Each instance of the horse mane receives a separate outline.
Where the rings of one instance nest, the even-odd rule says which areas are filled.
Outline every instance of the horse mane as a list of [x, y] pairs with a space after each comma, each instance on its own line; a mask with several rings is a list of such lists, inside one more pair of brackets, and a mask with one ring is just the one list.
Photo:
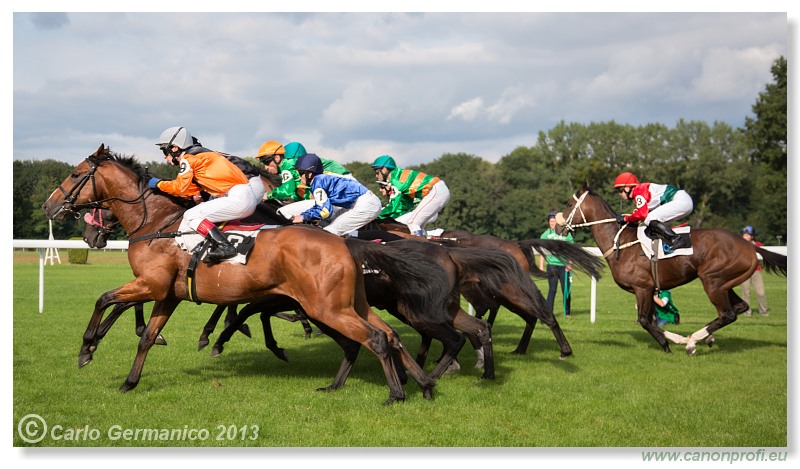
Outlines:
[[589, 193], [591, 195], [597, 196], [596, 198], [601, 204], [605, 208], [609, 211], [616, 216], [617, 214], [616, 212], [604, 198], [594, 190], [594, 185], [589, 185], [588, 183], [584, 183], [581, 189], [582, 190]]

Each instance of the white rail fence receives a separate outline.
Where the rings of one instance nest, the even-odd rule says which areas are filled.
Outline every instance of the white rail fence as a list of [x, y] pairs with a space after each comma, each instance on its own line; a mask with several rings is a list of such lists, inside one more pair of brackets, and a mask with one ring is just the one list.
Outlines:
[[[43, 312], [44, 300], [44, 272], [46, 257], [49, 250], [56, 249], [82, 248], [91, 249], [83, 240], [13, 240], [13, 249], [37, 249], [40, 257], [39, 264], [39, 312]], [[596, 321], [597, 293], [597, 278], [591, 277], [590, 310], [590, 320], [592, 324]], [[107, 246], [103, 249], [122, 250], [127, 250], [128, 246], [128, 241], [108, 241]], [[786, 246], [764, 246], [765, 249], [784, 255], [788, 255], [788, 250]], [[598, 247], [586, 247], [584, 249], [597, 256], [602, 255]]]

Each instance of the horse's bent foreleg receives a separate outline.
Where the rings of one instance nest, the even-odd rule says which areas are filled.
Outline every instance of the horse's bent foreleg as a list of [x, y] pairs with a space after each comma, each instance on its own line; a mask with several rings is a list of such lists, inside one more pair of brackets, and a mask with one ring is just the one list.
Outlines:
[[[144, 303], [136, 303], [134, 306], [136, 330], [136, 335], [140, 338], [146, 326], [144, 320]], [[167, 343], [163, 336], [159, 333], [156, 339], [155, 345], [167, 345]]]
[[476, 352], [479, 352], [476, 368], [484, 368], [483, 379], [495, 379], [495, 371], [493, 355], [493, 349], [491, 333], [491, 328], [488, 323], [469, 315], [459, 308], [454, 319], [454, 327], [470, 337], [475, 337], [480, 344], [480, 348], [476, 348]]
[[367, 318], [369, 323], [385, 332], [390, 345], [405, 368], [420, 387], [423, 392], [423, 396], [427, 399], [432, 399], [432, 390], [435, 384], [435, 380], [426, 375], [422, 369], [411, 356], [407, 349], [403, 345], [395, 331], [387, 324], [369, 307], [367, 310]]
[[156, 301], [147, 326], [140, 340], [137, 353], [131, 370], [127, 378], [120, 388], [120, 392], [126, 392], [135, 388], [138, 384], [146, 357], [149, 350], [155, 342], [157, 336], [170, 317], [181, 300], [175, 299], [168, 299], [161, 301]]
[[664, 332], [656, 323], [654, 319], [654, 313], [653, 290], [640, 288], [634, 290], [637, 300], [638, 322], [659, 344], [665, 353], [672, 353], [665, 336]]
[[[225, 328], [229, 325], [236, 319], [237, 315], [237, 305], [233, 304], [227, 307], [226, 314], [224, 322]], [[246, 323], [239, 325], [238, 331], [249, 338], [252, 338], [252, 335], [248, 325]]]
[[267, 312], [262, 312], [260, 315], [265, 342], [265, 346], [277, 357], [282, 360], [288, 362], [288, 358], [285, 349], [279, 347], [273, 333], [271, 326], [271, 317], [272, 315]]
[[211, 357], [217, 357], [224, 351], [224, 345], [249, 317], [257, 313], [262, 311], [262, 305], [254, 303], [250, 303], [244, 307], [241, 311], [239, 311], [236, 317], [220, 334], [212, 348]]

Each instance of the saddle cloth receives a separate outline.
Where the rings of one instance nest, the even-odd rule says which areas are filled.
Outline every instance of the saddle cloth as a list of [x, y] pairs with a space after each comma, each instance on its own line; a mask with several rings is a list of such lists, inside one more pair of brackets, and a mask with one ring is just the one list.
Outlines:
[[[242, 264], [246, 264], [248, 255], [255, 243], [255, 238], [261, 230], [278, 228], [281, 225], [247, 224], [241, 224], [237, 221], [226, 224], [221, 230], [227, 237], [230, 242], [236, 247], [237, 255], [230, 259], [227, 259], [223, 262], [234, 262]], [[183, 234], [175, 238], [176, 242], [180, 248], [189, 253], [191, 252], [206, 239], [201, 235], [182, 223], [179, 229]], [[200, 260], [203, 260], [207, 254], [206, 250]]]
[[[637, 236], [644, 253], [648, 258], [652, 259], [653, 253], [653, 239], [649, 238], [645, 233], [646, 225], [640, 225], [637, 230]], [[665, 259], [678, 256], [693, 254], [693, 247], [684, 248], [678, 249], [669, 254], [664, 253], [663, 248], [663, 241], [660, 239], [656, 239], [656, 246], [658, 253], [657, 259]], [[673, 227], [673, 232], [680, 234], [686, 234], [690, 233], [690, 226], [681, 226], [679, 227]]]

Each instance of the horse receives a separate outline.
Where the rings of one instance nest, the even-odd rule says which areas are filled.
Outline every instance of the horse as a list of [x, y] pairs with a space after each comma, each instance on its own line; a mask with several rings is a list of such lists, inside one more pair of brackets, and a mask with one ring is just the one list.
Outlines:
[[[488, 235], [476, 235], [464, 230], [444, 230], [439, 236], [430, 238], [432, 241], [449, 246], [503, 251], [514, 259], [523, 270], [538, 278], [544, 278], [548, 275], [537, 267], [534, 260], [534, 251], [541, 253], [546, 252], [572, 261], [575, 268], [596, 278], [600, 278], [602, 262], [579, 246], [564, 241], [539, 239], [515, 241]], [[524, 319], [526, 325], [518, 345], [512, 353], [525, 354], [538, 319], [542, 319], [551, 329], [554, 334], [560, 333], [552, 325], [557, 323], [550, 307], [545, 303], [544, 308], [536, 302], [529, 302], [526, 307], [520, 307], [512, 302], [513, 308], [507, 308]], [[475, 310], [475, 317], [482, 318], [488, 310], [489, 316], [487, 322], [492, 325], [502, 304], [494, 298], [484, 296], [474, 289], [475, 285], [466, 285], [463, 293]], [[410, 234], [406, 225], [390, 220], [381, 220], [375, 224], [378, 228], [404, 238], [413, 239], [423, 239]], [[541, 295], [536, 286], [530, 281], [531, 296]], [[560, 342], [564, 351], [564, 344]]]
[[[616, 283], [623, 289], [634, 294], [637, 300], [638, 322], [659, 344], [665, 352], [671, 352], [667, 339], [677, 344], [685, 344], [687, 354], [692, 355], [696, 352], [696, 343], [701, 340], [711, 347], [715, 340], [713, 333], [735, 321], [738, 315], [746, 311], [749, 306], [735, 293], [734, 288], [750, 277], [758, 265], [757, 253], [762, 256], [766, 271], [787, 275], [787, 257], [756, 246], [730, 231], [722, 229], [692, 229], [690, 236], [693, 253], [659, 260], [654, 264], [640, 249], [632, 248], [638, 245], [636, 230], [627, 225], [617, 229], [616, 212], [586, 184], [573, 195], [564, 210], [555, 217], [562, 229], [569, 231], [582, 227], [591, 227], [592, 235], [606, 260]], [[700, 279], [706, 294], [717, 310], [717, 318], [708, 323], [701, 329], [686, 337], [661, 329], [654, 320], [654, 306], [653, 297], [657, 286], [662, 289], [671, 289], [696, 279]]]
[[[385, 404], [406, 400], [400, 377], [407, 370], [420, 387], [426, 399], [431, 399], [434, 382], [422, 370], [405, 348], [396, 332], [374, 313], [367, 302], [361, 266], [354, 261], [342, 239], [323, 231], [301, 226], [288, 226], [259, 232], [246, 265], [229, 262], [198, 265], [194, 281], [196, 299], [215, 304], [238, 304], [264, 300], [274, 295], [290, 297], [300, 304], [308, 317], [325, 330], [344, 350], [343, 366], [352, 366], [361, 345], [365, 346], [377, 356], [385, 375], [390, 392]], [[172, 198], [148, 188], [143, 168], [133, 159], [114, 154], [101, 143], [96, 151], [74, 168], [42, 206], [49, 219], [59, 219], [87, 208], [109, 208], [120, 222], [130, 239], [128, 257], [135, 279], [100, 296], [85, 334], [79, 361], [92, 354], [87, 347], [94, 340], [103, 312], [111, 304], [155, 301], [154, 307], [142, 337], [130, 372], [119, 389], [124, 393], [138, 386], [147, 353], [179, 303], [190, 298], [190, 288], [185, 279], [191, 256], [181, 250], [173, 240], [185, 209]]]

